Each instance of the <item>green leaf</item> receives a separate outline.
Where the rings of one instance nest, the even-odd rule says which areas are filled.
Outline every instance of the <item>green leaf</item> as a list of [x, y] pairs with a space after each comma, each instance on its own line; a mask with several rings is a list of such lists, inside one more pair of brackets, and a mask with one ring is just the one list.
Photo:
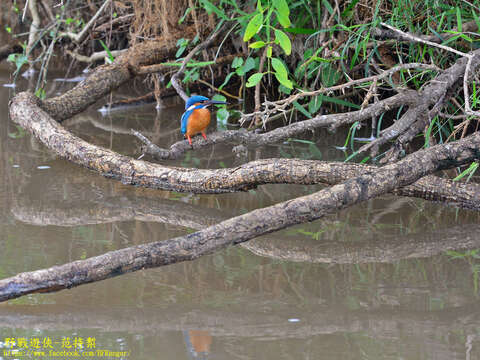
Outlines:
[[290, 55], [292, 47], [291, 42], [289, 38], [283, 31], [276, 29], [275, 30], [275, 37], [278, 42], [282, 48], [286, 55]]
[[477, 162], [472, 162], [470, 166], [455, 178], [454, 177], [453, 181], [457, 181], [461, 179], [467, 175], [470, 174], [469, 179], [478, 168], [479, 167], [479, 163]]
[[272, 57], [272, 53], [273, 49], [272, 46], [268, 46], [267, 51], [267, 57], [270, 58]]
[[267, 44], [263, 41], [258, 41], [251, 43], [249, 46], [250, 48], [255, 49], [261, 48], [265, 46]]
[[322, 0], [322, 2], [323, 4], [330, 14], [334, 14], [335, 12], [333, 8], [330, 3], [326, 0]]
[[472, 9], [472, 14], [474, 18], [475, 22], [477, 26], [477, 28], [480, 28], [480, 19], [478, 15], [476, 14], [475, 10]]
[[324, 96], [320, 95], [312, 98], [309, 103], [308, 108], [309, 112], [313, 114], [317, 113], [321, 106], [322, 105], [323, 97]]
[[289, 17], [283, 15], [277, 11], [276, 10], [277, 18], [278, 20], [281, 25], [285, 28], [289, 28], [291, 24]]
[[233, 61], [231, 66], [233, 67], [231, 68], [238, 68], [238, 67], [242, 66], [243, 62], [244, 62], [243, 58], [239, 57], [235, 57]]
[[290, 95], [292, 90], [293, 89], [288, 88], [281, 84], [280, 85], [278, 88], [279, 91], [288, 95]]
[[224, 12], [217, 7], [209, 1], [207, 0], [200, 0], [200, 2], [203, 6], [203, 7], [209, 14], [213, 12], [220, 18], [224, 20], [226, 20], [228, 19]]
[[456, 10], [457, 26], [457, 30], [458, 32], [462, 32], [462, 20], [460, 10], [460, 9], [457, 5]]
[[293, 83], [288, 79], [288, 76], [283, 74], [284, 73], [275, 72], [274, 74], [278, 81], [284, 86], [290, 89], [294, 88], [293, 87]]
[[243, 76], [248, 72], [254, 68], [255, 68], [255, 61], [254, 59], [249, 57], [250, 58], [247, 58], [244, 65], [243, 66], [236, 69], [236, 72], [238, 76]]
[[327, 102], [334, 103], [339, 105], [348, 107], [356, 109], [360, 109], [360, 106], [351, 102], [340, 99], [335, 98], [333, 97], [323, 96], [322, 100], [325, 102]]
[[290, 8], [289, 10], [288, 4], [286, 0], [273, 0], [273, 7], [277, 9], [277, 14], [288, 19], [290, 12]]
[[272, 58], [271, 60], [273, 68], [274, 68], [275, 72], [286, 78], [288, 78], [288, 73], [287, 69], [281, 60], [277, 58]]
[[261, 5], [261, 0], [257, 0], [257, 9], [259, 12], [263, 12], [262, 3]]
[[250, 76], [247, 81], [246, 87], [252, 87], [257, 85], [261, 80], [264, 74], [262, 73], [255, 73]]
[[312, 114], [308, 112], [305, 108], [296, 101], [294, 101], [293, 104], [295, 108], [308, 118], [312, 118]]
[[222, 90], [224, 86], [228, 83], [231, 78], [231, 77], [236, 73], [233, 72], [229, 73], [226, 77], [224, 81], [218, 88], [221, 90]]
[[249, 22], [246, 28], [245, 33], [243, 39], [243, 41], [247, 42], [249, 40], [259, 31], [263, 23], [264, 18], [262, 13], [259, 13], [253, 17]]
[[110, 50], [109, 49], [104, 42], [100, 39], [99, 40], [100, 42], [102, 47], [103, 47], [107, 54], [109, 59], [113, 64], [114, 61], [114, 57]]
[[[212, 97], [212, 100], [221, 101], [227, 102], [225, 101], [227, 100], [225, 96], [218, 94], [217, 94]], [[215, 106], [220, 106], [225, 107], [225, 105], [223, 104], [219, 104]]]
[[293, 34], [303, 34], [310, 35], [315, 33], [315, 31], [314, 29], [304, 28], [296, 28], [290, 27], [284, 30], [286, 31]]

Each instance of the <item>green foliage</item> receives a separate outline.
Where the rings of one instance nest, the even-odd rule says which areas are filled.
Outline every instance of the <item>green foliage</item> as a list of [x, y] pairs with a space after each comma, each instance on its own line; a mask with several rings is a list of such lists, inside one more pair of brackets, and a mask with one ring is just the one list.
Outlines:
[[114, 61], [114, 57], [110, 50], [104, 42], [100, 39], [99, 40], [99, 41], [102, 47], [103, 47], [107, 54], [110, 62], [111, 63], [115, 62]]
[[473, 162], [470, 166], [456, 177], [452, 180], [455, 181], [457, 181], [463, 178], [468, 175], [467, 180], [468, 182], [478, 168], [479, 167], [479, 163], [477, 162]]
[[279, 25], [284, 28], [288, 28], [291, 24], [289, 17], [290, 13], [289, 5], [286, 0], [276, 0], [268, 1], [266, 4], [259, 0], [257, 2], [256, 12], [252, 13], [244, 31], [243, 41], [247, 42], [255, 37], [257, 40], [250, 43], [249, 48], [256, 50], [266, 48], [264, 50], [268, 59], [269, 65], [273, 67], [274, 71], [258, 72], [250, 76], [245, 86], [250, 87], [256, 86], [262, 79], [264, 74], [269, 73], [273, 73], [279, 84], [289, 89], [293, 89], [293, 83], [289, 78], [288, 69], [280, 58], [273, 57], [273, 49], [274, 45], [281, 49], [286, 56], [291, 55], [292, 49], [291, 41], [288, 35], [277, 26]]
[[178, 48], [177, 53], [176, 51], [175, 57], [178, 58], [183, 54], [187, 47], [189, 43], [189, 42], [187, 39], [181, 38], [179, 39], [178, 39], [176, 44]]
[[28, 56], [27, 58], [26, 54], [20, 54], [12, 53], [14, 54], [10, 54], [7, 58], [7, 61], [10, 62], [14, 63], [16, 67], [16, 72], [18, 72], [22, 66], [28, 63]]

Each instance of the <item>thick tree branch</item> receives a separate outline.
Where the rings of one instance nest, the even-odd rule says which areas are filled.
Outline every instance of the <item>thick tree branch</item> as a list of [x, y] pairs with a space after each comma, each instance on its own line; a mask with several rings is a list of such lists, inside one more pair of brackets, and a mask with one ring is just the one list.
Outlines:
[[[327, 163], [318, 161], [291, 159], [269, 159], [254, 161], [231, 169], [190, 169], [171, 167], [136, 160], [88, 143], [73, 135], [52, 119], [37, 106], [38, 98], [28, 93], [21, 93], [12, 100], [10, 110], [12, 119], [31, 132], [58, 155], [98, 172], [104, 176], [118, 179], [125, 183], [147, 187], [189, 192], [206, 193], [232, 192], [255, 187], [260, 184], [273, 183], [315, 184], [320, 183], [334, 184], [361, 173], [375, 171], [376, 167], [363, 165], [336, 163]], [[451, 182], [446, 180], [436, 178], [420, 182], [404, 189], [398, 190], [399, 195], [415, 196], [431, 200], [453, 202], [469, 208], [478, 208], [480, 196], [478, 186]], [[249, 136], [247, 131], [233, 131], [226, 133], [236, 137], [239, 133]], [[211, 141], [215, 141], [215, 137], [211, 136]]]
[[307, 196], [301, 197], [247, 213], [230, 219], [192, 234], [165, 241], [156, 242], [110, 252], [99, 256], [46, 269], [23, 273], [0, 281], [0, 302], [36, 292], [51, 292], [101, 280], [142, 269], [151, 268], [194, 259], [221, 249], [247, 241], [255, 237], [285, 228], [295, 224], [316, 220], [331, 212], [342, 209], [412, 183], [424, 176], [439, 170], [449, 168], [480, 159], [480, 132], [453, 143], [439, 145], [415, 152], [401, 161], [351, 179], [342, 183]]

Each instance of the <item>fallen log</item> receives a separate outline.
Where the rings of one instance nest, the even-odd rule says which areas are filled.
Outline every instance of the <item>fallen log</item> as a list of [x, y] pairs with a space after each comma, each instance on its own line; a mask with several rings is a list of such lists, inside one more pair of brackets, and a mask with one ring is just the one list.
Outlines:
[[[223, 193], [250, 189], [262, 184], [272, 183], [301, 184], [314, 184], [323, 183], [334, 184], [364, 173], [373, 173], [378, 168], [365, 165], [323, 162], [312, 160], [286, 159], [266, 159], [254, 161], [232, 168], [222, 169], [192, 169], [166, 166], [138, 160], [89, 143], [73, 135], [54, 120], [38, 106], [39, 99], [30, 93], [21, 93], [13, 98], [10, 105], [10, 115], [12, 120], [35, 135], [41, 142], [58, 155], [86, 168], [93, 170], [106, 177], [119, 180], [126, 184], [183, 192], [206, 193]], [[397, 194], [420, 197], [425, 199], [455, 203], [467, 208], [479, 209], [480, 205], [480, 186], [458, 183], [439, 178], [429, 177], [408, 187], [397, 190]]]
[[287, 201], [232, 218], [194, 233], [168, 240], [141, 245], [110, 252], [102, 255], [46, 269], [23, 273], [0, 281], [0, 301], [4, 301], [32, 293], [57, 291], [139, 270], [161, 266], [194, 259], [204, 255], [213, 253], [230, 245], [235, 245], [259, 236], [279, 230], [293, 225], [318, 219], [331, 212], [336, 211], [391, 191], [396, 188], [408, 185], [423, 177], [436, 171], [453, 167], [480, 159], [480, 133], [477, 132], [457, 142], [439, 145], [415, 152], [397, 163], [387, 165], [383, 167], [312, 194]]

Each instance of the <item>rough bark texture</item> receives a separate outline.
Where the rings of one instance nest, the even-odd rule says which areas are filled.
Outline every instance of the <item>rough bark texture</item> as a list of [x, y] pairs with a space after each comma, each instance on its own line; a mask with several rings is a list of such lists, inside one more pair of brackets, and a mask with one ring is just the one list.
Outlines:
[[[121, 180], [123, 183], [148, 187], [187, 192], [204, 193], [217, 193], [244, 190], [268, 183], [311, 184], [325, 183], [334, 184], [365, 172], [374, 172], [376, 168], [371, 166], [337, 163], [329, 163], [311, 160], [285, 159], [267, 159], [250, 162], [234, 168], [222, 169], [190, 169], [164, 166], [134, 159], [88, 143], [70, 133], [38, 107], [39, 99], [29, 93], [21, 93], [12, 100], [10, 107], [10, 113], [12, 120], [31, 132], [43, 143], [57, 154], [78, 164], [98, 172], [107, 177]], [[469, 208], [478, 208], [480, 196], [479, 187], [475, 185], [467, 185], [436, 178], [423, 180], [405, 189], [397, 190], [399, 195], [415, 196], [432, 200], [453, 202]]]
[[[143, 150], [148, 154], [159, 160], [170, 159], [177, 159], [188, 150], [201, 148], [215, 144], [230, 142], [236, 142], [251, 146], [257, 146], [279, 142], [302, 134], [317, 129], [327, 127], [334, 129], [340, 126], [369, 119], [373, 117], [378, 116], [387, 111], [400, 106], [414, 103], [417, 99], [418, 95], [416, 91], [406, 91], [373, 104], [370, 106], [361, 110], [344, 113], [320, 115], [310, 119], [298, 122], [263, 133], [257, 133], [246, 131], [245, 129], [216, 132], [209, 135], [207, 140], [199, 137], [194, 138], [191, 146], [185, 141], [180, 141], [174, 144], [168, 149], [163, 149], [143, 139], [140, 139], [147, 145]], [[136, 136], [140, 138], [137, 132]]]
[[0, 281], [0, 302], [35, 292], [51, 292], [109, 278], [130, 272], [194, 259], [231, 245], [239, 244], [261, 235], [282, 229], [292, 225], [318, 219], [332, 211], [336, 211], [391, 191], [414, 182], [420, 178], [438, 170], [453, 167], [480, 159], [480, 133], [476, 133], [455, 143], [439, 145], [417, 152], [396, 163], [384, 167], [307, 196], [297, 198], [235, 217], [197, 232], [165, 241], [156, 242], [110, 252], [99, 256], [46, 269], [24, 273]]
[[175, 46], [153, 42], [148, 42], [142, 43], [129, 49], [127, 53], [117, 58], [113, 64], [98, 67], [91, 75], [72, 89], [57, 97], [38, 102], [38, 105], [57, 121], [62, 121], [73, 116], [81, 112], [107, 94], [135, 76], [141, 66], [146, 66], [163, 61], [168, 58], [168, 55], [175, 51]]

